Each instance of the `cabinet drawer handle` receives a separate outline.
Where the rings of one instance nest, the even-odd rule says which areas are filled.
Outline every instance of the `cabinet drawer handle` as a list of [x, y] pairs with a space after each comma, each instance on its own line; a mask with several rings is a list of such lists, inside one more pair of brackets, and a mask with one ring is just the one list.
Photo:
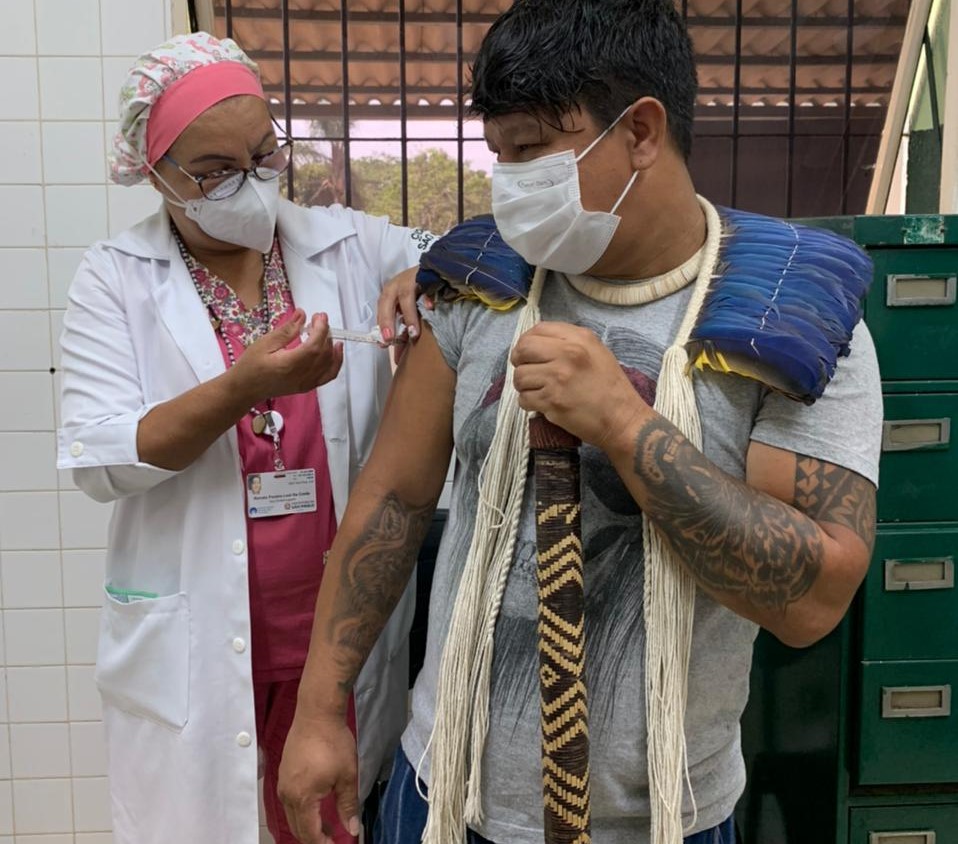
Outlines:
[[936, 844], [936, 832], [931, 830], [923, 831], [869, 832], [869, 844]]
[[955, 304], [958, 290], [958, 277], [946, 274], [919, 275], [915, 274], [889, 274], [886, 278], [886, 303], [888, 307], [939, 306], [949, 306]]
[[930, 418], [926, 419], [896, 420], [884, 422], [883, 427], [882, 452], [904, 451], [949, 446], [951, 418]]
[[905, 591], [943, 590], [955, 588], [954, 563], [953, 556], [937, 558], [889, 559], [884, 560], [884, 588], [886, 592]]
[[882, 687], [882, 719], [948, 717], [951, 713], [951, 684], [928, 686]]

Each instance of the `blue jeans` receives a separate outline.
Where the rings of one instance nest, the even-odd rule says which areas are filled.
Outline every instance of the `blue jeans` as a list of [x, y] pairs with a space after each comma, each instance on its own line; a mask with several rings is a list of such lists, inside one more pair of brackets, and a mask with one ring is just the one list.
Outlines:
[[[391, 776], [381, 801], [374, 831], [374, 844], [420, 844], [427, 818], [428, 806], [417, 791], [415, 781], [415, 771], [400, 747], [397, 751]], [[684, 839], [684, 844], [735, 844], [734, 821], [730, 818], [721, 824], [711, 829], [696, 833]], [[467, 831], [467, 844], [494, 844], [471, 830]], [[425, 785], [420, 782], [421, 790], [425, 793]]]

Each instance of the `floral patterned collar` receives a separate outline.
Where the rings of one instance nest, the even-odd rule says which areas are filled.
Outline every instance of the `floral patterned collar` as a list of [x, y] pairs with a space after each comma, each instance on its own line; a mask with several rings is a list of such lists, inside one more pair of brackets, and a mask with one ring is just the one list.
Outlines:
[[281, 319], [293, 306], [292, 298], [279, 240], [275, 238], [270, 252], [264, 256], [264, 294], [261, 303], [252, 309], [247, 308], [229, 285], [197, 260], [186, 248], [178, 233], [174, 231], [178, 248], [195, 285], [198, 294], [209, 312], [214, 327], [230, 338], [238, 340], [245, 348], [277, 326]]

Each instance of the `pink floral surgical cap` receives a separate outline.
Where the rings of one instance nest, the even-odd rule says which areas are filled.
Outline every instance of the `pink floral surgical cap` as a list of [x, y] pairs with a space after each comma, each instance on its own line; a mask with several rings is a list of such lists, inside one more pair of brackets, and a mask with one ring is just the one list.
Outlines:
[[119, 127], [109, 157], [111, 180], [122, 185], [133, 185], [143, 180], [149, 173], [146, 165], [147, 125], [152, 107], [168, 87], [191, 71], [202, 66], [225, 61], [240, 62], [258, 75], [258, 68], [232, 39], [217, 39], [204, 31], [185, 35], [177, 36], [139, 57], [121, 87], [119, 98]]

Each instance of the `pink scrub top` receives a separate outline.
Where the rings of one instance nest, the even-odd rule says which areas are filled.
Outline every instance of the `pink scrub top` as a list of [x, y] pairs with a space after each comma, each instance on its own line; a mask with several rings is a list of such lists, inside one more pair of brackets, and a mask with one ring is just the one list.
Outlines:
[[[262, 683], [299, 678], [305, 665], [318, 590], [323, 576], [323, 554], [331, 545], [337, 528], [323, 428], [315, 390], [306, 393], [274, 398], [271, 407], [282, 415], [284, 424], [280, 434], [282, 459], [287, 470], [315, 469], [317, 504], [315, 512], [251, 519], [246, 509], [253, 680]], [[196, 262], [187, 262], [204, 302], [216, 302], [210, 308], [222, 323], [216, 334], [227, 368], [232, 364], [224, 333], [236, 360], [255, 337], [250, 330], [251, 323], [262, 326], [255, 334], [263, 334], [267, 309], [262, 304], [250, 312], [225, 284]], [[244, 494], [249, 474], [274, 472], [274, 446], [270, 435], [256, 435], [251, 426], [253, 415], [248, 412], [236, 425]], [[268, 317], [272, 329], [290, 319], [294, 307], [277, 238], [266, 268], [264, 301], [269, 301]], [[261, 412], [268, 409], [264, 402], [255, 409]], [[299, 346], [298, 338], [288, 348]]]

